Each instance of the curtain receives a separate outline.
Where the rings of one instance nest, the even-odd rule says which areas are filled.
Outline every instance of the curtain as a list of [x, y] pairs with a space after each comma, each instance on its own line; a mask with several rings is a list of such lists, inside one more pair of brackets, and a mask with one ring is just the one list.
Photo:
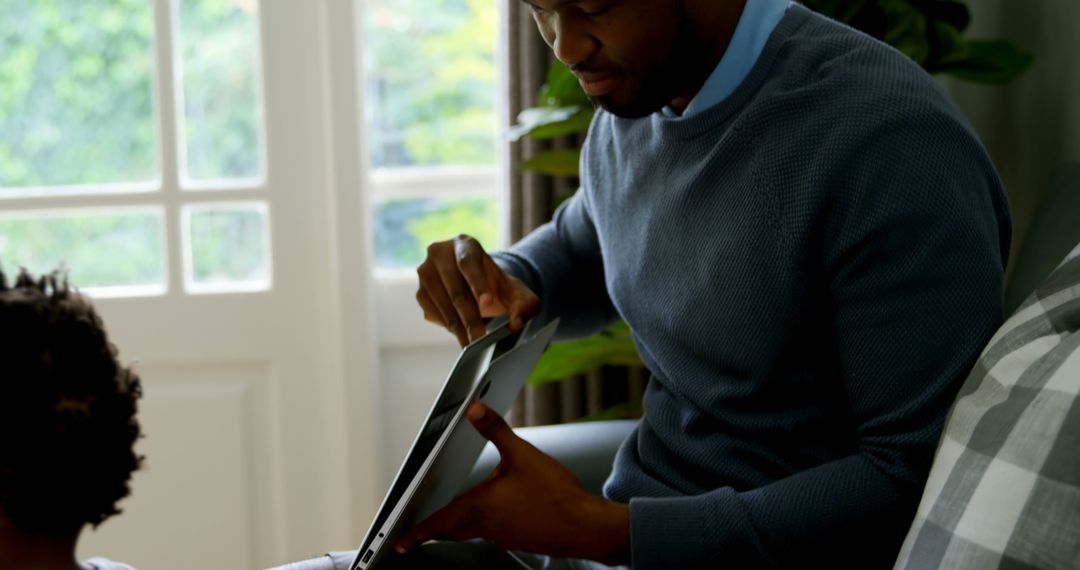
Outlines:
[[[639, 402], [644, 389], [646, 375], [643, 369], [606, 367], [591, 373], [538, 387], [527, 387], [512, 408], [509, 419], [513, 426], [528, 426], [570, 422], [588, 416], [595, 416], [626, 402]], [[556, 205], [578, 188], [578, 180], [574, 178], [555, 177], [520, 171], [519, 164], [543, 150], [576, 146], [582, 141], [573, 137], [550, 141], [539, 141], [527, 138], [508, 144], [504, 187], [508, 189], [507, 210], [510, 242], [515, 242], [550, 219]], [[503, 119], [506, 125], [513, 124], [521, 110], [536, 106], [538, 95], [554, 57], [551, 50], [542, 39], [526, 6], [517, 0], [503, 0], [506, 57], [504, 78], [508, 104]]]

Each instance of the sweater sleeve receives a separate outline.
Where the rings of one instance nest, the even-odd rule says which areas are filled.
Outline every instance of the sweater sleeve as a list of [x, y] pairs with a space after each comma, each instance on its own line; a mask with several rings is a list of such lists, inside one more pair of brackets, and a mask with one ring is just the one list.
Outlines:
[[1003, 273], [1010, 235], [1009, 212], [998, 180], [980, 144], [959, 119], [940, 115], [908, 118], [850, 146], [852, 154], [821, 158], [838, 165], [830, 188], [799, 242], [811, 242], [807, 273], [820, 285], [836, 352], [838, 378], [853, 436], [853, 452], [754, 489], [722, 487], [697, 496], [631, 499], [631, 553], [635, 568], [752, 567], [812, 567], [821, 564], [867, 568], [890, 567], [916, 508], [948, 410], [961, 382], [1000, 321]]
[[541, 226], [507, 251], [492, 253], [494, 260], [505, 271], [521, 280], [541, 298], [543, 308], [539, 320], [545, 323], [556, 317], [562, 318], [556, 340], [587, 336], [598, 331], [618, 317], [607, 292], [599, 242], [584, 190], [579, 190], [558, 208], [551, 221]]

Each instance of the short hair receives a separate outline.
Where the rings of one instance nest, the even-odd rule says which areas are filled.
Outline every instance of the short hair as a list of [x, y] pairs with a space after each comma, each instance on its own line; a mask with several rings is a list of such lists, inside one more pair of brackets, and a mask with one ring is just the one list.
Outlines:
[[102, 321], [88, 300], [70, 287], [66, 276], [58, 270], [34, 279], [24, 268], [11, 288], [7, 277], [0, 269], [0, 512], [24, 533], [63, 536], [78, 532], [85, 524], [97, 525], [120, 511], [115, 504], [130, 493], [128, 482], [143, 460], [132, 449], [141, 432], [135, 415], [142, 388], [137, 374], [117, 361], [117, 350], [108, 340]]

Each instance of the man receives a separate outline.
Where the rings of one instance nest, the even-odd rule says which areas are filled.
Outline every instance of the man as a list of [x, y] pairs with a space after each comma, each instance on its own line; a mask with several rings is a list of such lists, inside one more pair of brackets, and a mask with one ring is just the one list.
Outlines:
[[74, 554], [81, 529], [88, 524], [96, 526], [119, 511], [115, 504], [129, 493], [128, 482], [142, 460], [132, 449], [141, 432], [134, 413], [141, 390], [137, 375], [117, 361], [115, 347], [108, 341], [102, 322], [90, 304], [55, 273], [36, 279], [22, 271], [12, 288], [0, 270], [0, 360], [4, 369], [0, 379], [0, 568], [44, 570], [131, 570], [127, 566], [99, 558], [79, 563]]
[[476, 426], [499, 448], [503, 461], [492, 477], [410, 531], [398, 548], [428, 555], [455, 545], [416, 548], [427, 540], [485, 539], [503, 549], [544, 554], [537, 566], [556, 567], [558, 559], [585, 559], [640, 568], [891, 566], [916, 507], [945, 416], [960, 382], [999, 323], [1003, 273], [1010, 240], [1009, 210], [994, 168], [968, 124], [930, 77], [904, 56], [886, 45], [784, 0], [528, 0], [543, 37], [600, 106], [583, 149], [580, 190], [544, 225], [508, 251], [489, 256], [467, 235], [433, 245], [419, 271], [418, 299], [427, 319], [450, 329], [463, 344], [483, 334], [483, 319], [508, 312], [515, 328], [529, 317], [562, 319], [562, 338], [592, 334], [615, 318], [625, 318], [651, 375], [642, 420], [619, 451], [602, 498], [587, 495], [563, 467], [514, 436], [501, 419], [477, 404], [469, 410]]

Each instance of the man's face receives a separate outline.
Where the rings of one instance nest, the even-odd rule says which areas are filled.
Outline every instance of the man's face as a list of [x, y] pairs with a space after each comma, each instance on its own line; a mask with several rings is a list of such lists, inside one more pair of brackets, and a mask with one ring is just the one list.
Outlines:
[[694, 76], [695, 61], [702, 56], [703, 50], [697, 48], [684, 5], [686, 0], [527, 0], [542, 35], [557, 57], [574, 71], [587, 94], [596, 102], [613, 114], [630, 118], [643, 117], [658, 110], [683, 93], [688, 79]]

